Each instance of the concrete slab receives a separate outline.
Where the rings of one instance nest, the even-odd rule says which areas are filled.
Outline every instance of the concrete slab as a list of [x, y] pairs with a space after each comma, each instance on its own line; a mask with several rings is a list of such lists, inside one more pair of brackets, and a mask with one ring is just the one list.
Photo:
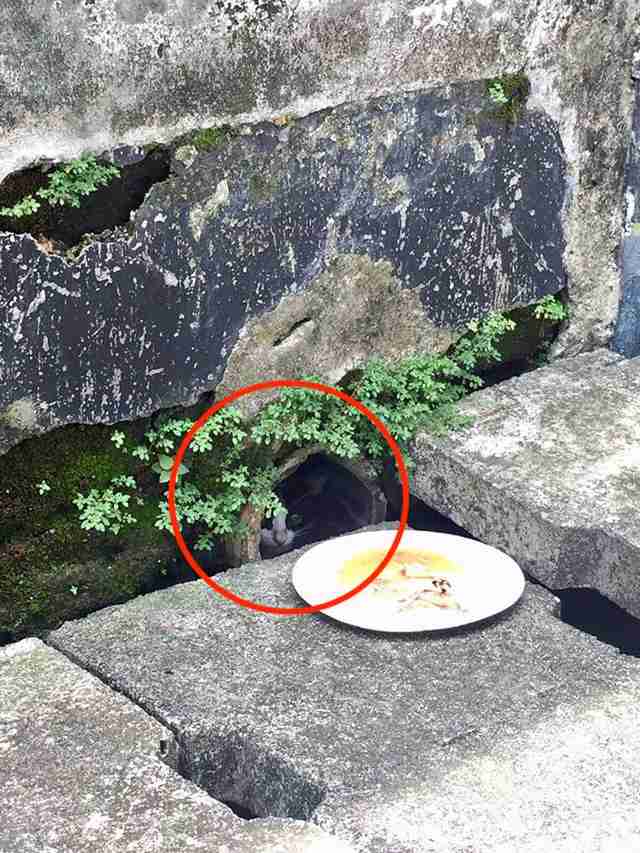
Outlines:
[[54, 650], [33, 638], [0, 649], [0, 852], [7, 853], [181, 853], [185, 851], [207, 851], [211, 853], [310, 853], [348, 853], [349, 849], [314, 826], [291, 820], [244, 821], [189, 781], [182, 778], [158, 756], [161, 743], [170, 761], [175, 755], [175, 737], [166, 727]]
[[[378, 635], [335, 623], [327, 616], [279, 617], [238, 608], [198, 581], [154, 593], [65, 625], [48, 637], [50, 642], [135, 701], [178, 734], [180, 771], [216, 797], [240, 802], [258, 814], [309, 819], [365, 853], [480, 853], [638, 850], [623, 844], [639, 835], [640, 663], [560, 622], [554, 615], [556, 600], [539, 586], [528, 585], [523, 600], [510, 612], [480, 628], [442, 635]], [[249, 599], [279, 606], [300, 604], [289, 579], [298, 551], [260, 564], [250, 564], [220, 576], [221, 582]]]
[[473, 427], [440, 439], [420, 433], [411, 452], [416, 465], [412, 493], [457, 522], [477, 538], [509, 552], [527, 572], [550, 588], [593, 587], [635, 616], [640, 618], [640, 358], [626, 360], [607, 350], [599, 350], [559, 362], [473, 394], [459, 408], [477, 420]]

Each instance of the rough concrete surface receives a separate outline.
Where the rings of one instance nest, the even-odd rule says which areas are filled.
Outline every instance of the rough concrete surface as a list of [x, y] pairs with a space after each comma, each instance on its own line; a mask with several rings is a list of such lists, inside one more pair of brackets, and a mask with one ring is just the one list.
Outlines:
[[[522, 600], [510, 612], [480, 627], [439, 635], [380, 635], [346, 627], [325, 616], [280, 617], [239, 608], [198, 581], [158, 592], [70, 623], [48, 636], [50, 642], [177, 732], [181, 772], [221, 799], [232, 798], [262, 815], [287, 815], [311, 820], [365, 853], [500, 853], [551, 850], [611, 853], [640, 831], [638, 783], [640, 661], [618, 655], [614, 649], [561, 623], [554, 615], [556, 600], [540, 587], [528, 585]], [[299, 551], [258, 564], [250, 564], [217, 577], [225, 586], [253, 601], [279, 606], [300, 605], [289, 578]]]
[[418, 436], [411, 452], [416, 468], [412, 492], [483, 541], [507, 551], [529, 573], [550, 588], [593, 587], [634, 615], [640, 618], [640, 358], [626, 360], [604, 349], [553, 364], [471, 395], [458, 409], [476, 420], [472, 427], [439, 439], [423, 433]]
[[556, 127], [542, 111], [527, 111], [508, 134], [481, 82], [381, 98], [315, 113], [283, 128], [265, 122], [219, 145], [172, 166], [172, 177], [153, 186], [133, 216], [130, 236], [91, 242], [75, 261], [43, 250], [28, 233], [8, 236], [0, 242], [0, 293], [6, 316], [0, 341], [0, 448], [28, 433], [71, 422], [114, 422], [142, 417], [167, 406], [192, 403], [219, 385], [219, 394], [259, 380], [314, 375], [334, 383], [370, 357], [400, 358], [414, 353], [445, 350], [460, 334], [464, 323], [487, 312], [527, 304], [564, 287], [562, 215], [565, 196], [565, 158]]
[[209, 853], [349, 853], [349, 847], [313, 826], [289, 819], [246, 822], [177, 773], [160, 758], [161, 743], [169, 759], [175, 754], [175, 741], [171, 731], [39, 640], [27, 639], [0, 650], [0, 853], [177, 853], [194, 850]]
[[[531, 252], [527, 263], [533, 278], [558, 275], [557, 254], [560, 250], [574, 310], [553, 351], [558, 356], [605, 344], [611, 338], [620, 296], [617, 250], [623, 219], [620, 201], [633, 106], [630, 59], [638, 38], [638, 0], [482, 0], [389, 3], [379, 0], [227, 3], [190, 0], [177, 4], [156, 0], [31, 3], [9, 0], [2, 8], [5, 51], [1, 55], [0, 176], [39, 161], [66, 161], [88, 150], [98, 154], [154, 142], [169, 142], [196, 127], [298, 117], [321, 120], [325, 109], [351, 102], [362, 110], [368, 97], [386, 95], [399, 102], [412, 91], [449, 102], [457, 121], [468, 108], [468, 100], [493, 76], [523, 70], [532, 84], [522, 123], [501, 129], [497, 148], [510, 156], [493, 161], [489, 132], [474, 138], [451, 159], [451, 117], [433, 125], [431, 180], [441, 188], [436, 205], [428, 204], [422, 225], [425, 249], [402, 244], [402, 224], [417, 196], [398, 164], [407, 149], [404, 141], [395, 142], [396, 158], [377, 160], [389, 129], [371, 136], [370, 162], [382, 169], [391, 224], [385, 239], [397, 242], [406, 264], [425, 262], [422, 281], [431, 297], [450, 286], [446, 259], [457, 254], [449, 237], [431, 251], [428, 240], [450, 233], [442, 211], [471, 213], [468, 225], [452, 222], [470, 249], [463, 262], [480, 265], [492, 279], [499, 255], [503, 273], [483, 306], [531, 300], [527, 282], [507, 292], [514, 277], [503, 251]], [[151, 222], [138, 211], [135, 238], [115, 233], [90, 245], [76, 264], [48, 254], [29, 237], [1, 236], [0, 303], [4, 308], [2, 363], [8, 366], [0, 387], [14, 389], [0, 404], [6, 440], [71, 421], [105, 422], [147, 415], [152, 409], [187, 402], [215, 387], [229, 355], [256, 315], [260, 300], [274, 308], [285, 294], [307, 289], [311, 246], [351, 240], [347, 226], [356, 200], [370, 204], [348, 162], [349, 136], [322, 142], [332, 158], [336, 149], [346, 165], [337, 205], [325, 207], [336, 187], [316, 188], [304, 210], [290, 218], [287, 203], [292, 190], [277, 151], [271, 168], [259, 170], [260, 232], [271, 261], [249, 259], [241, 292], [206, 219], [242, 200], [226, 177], [236, 167], [191, 165], [202, 181], [197, 205], [180, 210], [158, 185], [150, 190], [147, 201], [155, 213]], [[542, 168], [527, 173], [549, 202], [542, 218], [518, 185], [526, 145], [557, 174], [556, 154], [562, 153], [565, 180], [547, 189]], [[298, 336], [322, 339], [324, 318], [298, 313], [299, 299], [280, 312], [285, 339], [293, 329], [284, 322], [291, 312]], [[522, 209], [535, 211], [530, 234], [505, 219], [504, 193], [522, 191]], [[561, 225], [555, 223], [552, 259], [540, 248], [537, 231], [556, 215], [558, 194], [562, 197]], [[456, 180], [455, 158], [464, 155], [468, 166], [481, 163], [476, 182]], [[289, 233], [309, 228], [306, 250], [299, 255]], [[464, 286], [451, 292], [451, 305], [469, 309]], [[241, 242], [243, 215], [238, 207], [238, 230], [225, 238], [237, 249]], [[322, 165], [299, 170], [301, 178], [312, 185]], [[403, 294], [411, 334], [415, 298]], [[356, 346], [327, 375], [362, 354]], [[370, 228], [374, 244], [385, 228], [380, 218]], [[267, 363], [274, 370], [283, 366], [282, 350]], [[427, 315], [428, 323], [439, 324], [440, 309]], [[366, 315], [367, 305], [356, 305], [356, 320]], [[284, 362], [290, 368], [306, 363], [293, 357]], [[275, 138], [262, 135], [269, 154]], [[483, 294], [482, 281], [469, 288]], [[237, 372], [224, 381], [241, 381]]]

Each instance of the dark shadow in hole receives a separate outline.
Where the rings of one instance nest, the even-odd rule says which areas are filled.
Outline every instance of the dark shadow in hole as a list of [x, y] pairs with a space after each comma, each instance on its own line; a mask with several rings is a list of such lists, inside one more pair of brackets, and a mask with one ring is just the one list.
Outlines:
[[179, 775], [195, 784], [212, 797], [228, 806], [236, 814], [247, 821], [257, 818], [277, 817], [308, 821], [325, 798], [325, 789], [314, 780], [308, 779], [301, 770], [282, 754], [273, 752], [268, 746], [256, 741], [250, 734], [237, 731], [198, 734], [186, 741], [179, 738], [176, 754], [169, 764]]
[[586, 588], [569, 588], [551, 591], [560, 599], [560, 620], [597, 638], [603, 642], [617, 648], [624, 654], [635, 657], [640, 657], [640, 620], [635, 618], [594, 589]]
[[536, 365], [532, 358], [520, 358], [497, 364], [496, 365], [478, 372], [483, 381], [483, 387], [488, 388], [510, 379], [531, 371], [535, 369]]
[[283, 343], [287, 341], [297, 330], [309, 323], [313, 322], [311, 317], [306, 317], [293, 324], [289, 330], [281, 337], [274, 340], [273, 345], [274, 348], [279, 346]]
[[[429, 506], [417, 497], [410, 495], [408, 526], [416, 530], [420, 530], [444, 533], [475, 539], [470, 533], [447, 517]], [[386, 495], [389, 501], [386, 521], [399, 521], [401, 508], [395, 496]]]
[[[76, 208], [66, 205], [51, 205], [43, 199], [38, 199], [41, 203], [39, 210], [29, 216], [17, 218], [0, 215], [0, 231], [19, 234], [30, 233], [53, 242], [53, 251], [62, 251], [77, 244], [85, 233], [99, 234], [105, 230], [130, 224], [130, 213], [139, 207], [151, 186], [168, 178], [170, 173], [170, 153], [167, 148], [157, 147], [141, 161], [132, 165], [120, 167], [120, 175], [82, 199], [80, 207]], [[11, 207], [23, 198], [48, 185], [50, 173], [59, 167], [55, 164], [47, 174], [39, 167], [27, 169], [7, 176], [0, 186], [0, 207]]]
[[247, 820], [252, 820], [260, 817], [260, 816], [241, 804], [231, 800], [220, 800], [223, 804], [230, 808], [233, 813], [242, 819]]

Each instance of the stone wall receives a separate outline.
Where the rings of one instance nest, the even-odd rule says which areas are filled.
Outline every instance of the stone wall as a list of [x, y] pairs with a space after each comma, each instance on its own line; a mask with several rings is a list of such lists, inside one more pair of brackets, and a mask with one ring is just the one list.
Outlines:
[[[487, 310], [523, 305], [568, 284], [573, 317], [555, 346], [555, 355], [574, 353], [610, 341], [620, 296], [616, 249], [622, 228], [621, 191], [632, 109], [630, 62], [638, 17], [636, 0], [508, 2], [322, 2], [230, 4], [192, 0], [188, 2], [97, 0], [22, 3], [11, 0], [3, 6], [4, 44], [13, 48], [0, 56], [0, 178], [37, 163], [63, 162], [88, 151], [129, 162], [145, 157], [141, 145], [163, 143], [171, 174], [151, 187], [126, 224], [89, 238], [74, 256], [28, 234], [0, 233], [0, 408], [4, 448], [27, 434], [71, 422], [116, 422], [256, 379], [311, 372], [334, 382], [363, 358], [446, 348], [465, 321]], [[530, 96], [514, 122], [499, 118], [486, 90], [489, 78], [519, 72], [530, 81]], [[226, 123], [243, 131], [215, 149], [200, 151], [183, 137], [193, 128]]]

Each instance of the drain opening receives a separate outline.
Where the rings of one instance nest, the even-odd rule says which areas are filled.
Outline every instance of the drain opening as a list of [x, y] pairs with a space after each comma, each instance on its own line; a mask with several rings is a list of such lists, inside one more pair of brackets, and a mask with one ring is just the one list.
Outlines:
[[640, 657], [640, 619], [635, 618], [594, 589], [588, 588], [569, 588], [552, 591], [560, 601], [560, 620], [573, 627], [597, 637], [600, 641], [619, 649], [621, 653], [635, 657]]
[[324, 453], [315, 453], [310, 456], [275, 488], [287, 511], [285, 519], [264, 519], [261, 535], [260, 553], [264, 559], [316, 542], [335, 537], [371, 524], [377, 524], [385, 519], [386, 501], [376, 479], [361, 472], [362, 477], [348, 468], [347, 463], [334, 461]]

